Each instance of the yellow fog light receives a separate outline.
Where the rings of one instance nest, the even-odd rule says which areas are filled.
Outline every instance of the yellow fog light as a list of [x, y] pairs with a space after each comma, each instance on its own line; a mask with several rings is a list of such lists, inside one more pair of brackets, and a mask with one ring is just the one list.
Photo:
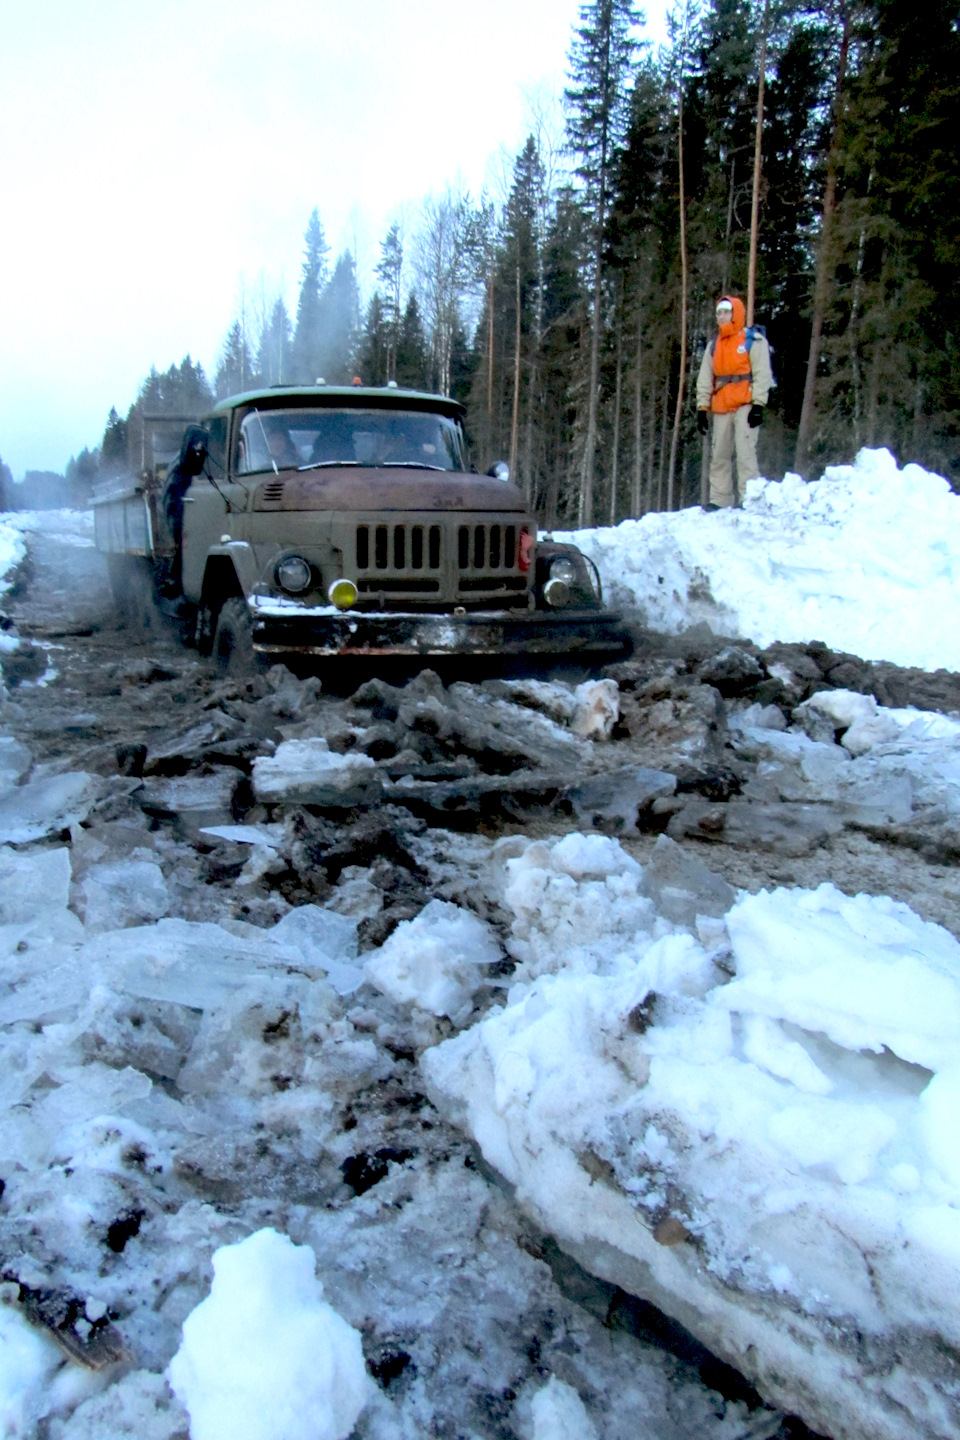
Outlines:
[[328, 589], [328, 597], [331, 603], [339, 609], [344, 610], [350, 609], [356, 602], [358, 594], [357, 586], [349, 579], [340, 579], [333, 582]]

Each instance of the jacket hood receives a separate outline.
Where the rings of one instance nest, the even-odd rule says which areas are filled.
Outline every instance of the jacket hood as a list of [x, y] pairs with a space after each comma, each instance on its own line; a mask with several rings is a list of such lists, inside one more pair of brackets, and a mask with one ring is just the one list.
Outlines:
[[743, 302], [739, 297], [723, 296], [719, 300], [725, 300], [732, 304], [733, 310], [733, 317], [732, 322], [718, 326], [719, 333], [723, 336], [729, 336], [735, 334], [744, 329], [745, 323], [745, 307]]

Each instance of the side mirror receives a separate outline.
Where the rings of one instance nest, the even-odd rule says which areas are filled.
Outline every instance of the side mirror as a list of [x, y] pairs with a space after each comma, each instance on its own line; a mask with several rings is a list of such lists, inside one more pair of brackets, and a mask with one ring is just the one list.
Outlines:
[[504, 482], [510, 481], [510, 472], [509, 465], [505, 462], [501, 460], [496, 462], [488, 469], [487, 474], [492, 477]]

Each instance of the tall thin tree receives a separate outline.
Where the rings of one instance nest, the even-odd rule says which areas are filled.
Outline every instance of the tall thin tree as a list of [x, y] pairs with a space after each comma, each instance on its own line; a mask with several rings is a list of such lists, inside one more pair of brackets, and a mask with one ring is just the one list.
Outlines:
[[757, 110], [754, 153], [750, 240], [746, 313], [747, 326], [753, 325], [755, 306], [757, 246], [759, 218], [759, 201], [762, 164], [762, 142], [766, 64], [770, 0], [764, 0], [759, 65]]
[[840, 141], [851, 24], [851, 0], [840, 0], [841, 31], [833, 102], [831, 127], [820, 231], [817, 248], [811, 330], [802, 404], [795, 451], [795, 467], [802, 474], [806, 468], [813, 426], [816, 380], [820, 359], [823, 328], [829, 297], [829, 269], [837, 187], [840, 165]]
[[591, 317], [586, 392], [586, 429], [583, 450], [578, 520], [582, 526], [594, 523], [594, 483], [598, 425], [600, 355], [603, 326], [604, 238], [613, 165], [628, 122], [626, 82], [636, 46], [631, 34], [641, 20], [631, 0], [589, 0], [581, 5], [579, 26], [575, 31], [569, 59], [571, 84], [565, 92], [568, 108], [568, 139], [578, 161], [577, 172], [585, 184], [592, 231], [593, 301]]
[[677, 127], [679, 202], [679, 230], [681, 273], [681, 321], [679, 367], [676, 406], [671, 439], [667, 486], [667, 510], [674, 510], [676, 465], [685, 389], [686, 370], [688, 310], [688, 267], [684, 162], [684, 125], [683, 92], [689, 10], [689, 3], [684, 6], [683, 30], [681, 40], [677, 89]]

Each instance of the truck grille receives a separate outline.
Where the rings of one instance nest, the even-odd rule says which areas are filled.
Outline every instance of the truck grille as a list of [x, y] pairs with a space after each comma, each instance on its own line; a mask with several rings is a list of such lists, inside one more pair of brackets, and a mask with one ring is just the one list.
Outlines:
[[458, 565], [461, 572], [491, 570], [489, 571], [517, 570], [517, 527], [513, 525], [487, 524], [461, 525], [458, 531]]
[[[393, 589], [393, 576], [410, 580], [409, 570], [440, 570], [440, 526], [357, 526], [357, 570], [377, 570], [377, 588]], [[439, 588], [434, 583], [424, 588], [434, 590]]]
[[528, 581], [520, 569], [518, 558], [519, 527], [514, 524], [478, 522], [447, 528], [437, 524], [360, 524], [356, 530], [357, 584], [361, 593], [401, 596], [437, 596], [443, 591], [449, 604], [462, 598], [481, 605], [484, 595], [496, 599], [496, 604], [517, 603], [513, 595], [525, 597]]

